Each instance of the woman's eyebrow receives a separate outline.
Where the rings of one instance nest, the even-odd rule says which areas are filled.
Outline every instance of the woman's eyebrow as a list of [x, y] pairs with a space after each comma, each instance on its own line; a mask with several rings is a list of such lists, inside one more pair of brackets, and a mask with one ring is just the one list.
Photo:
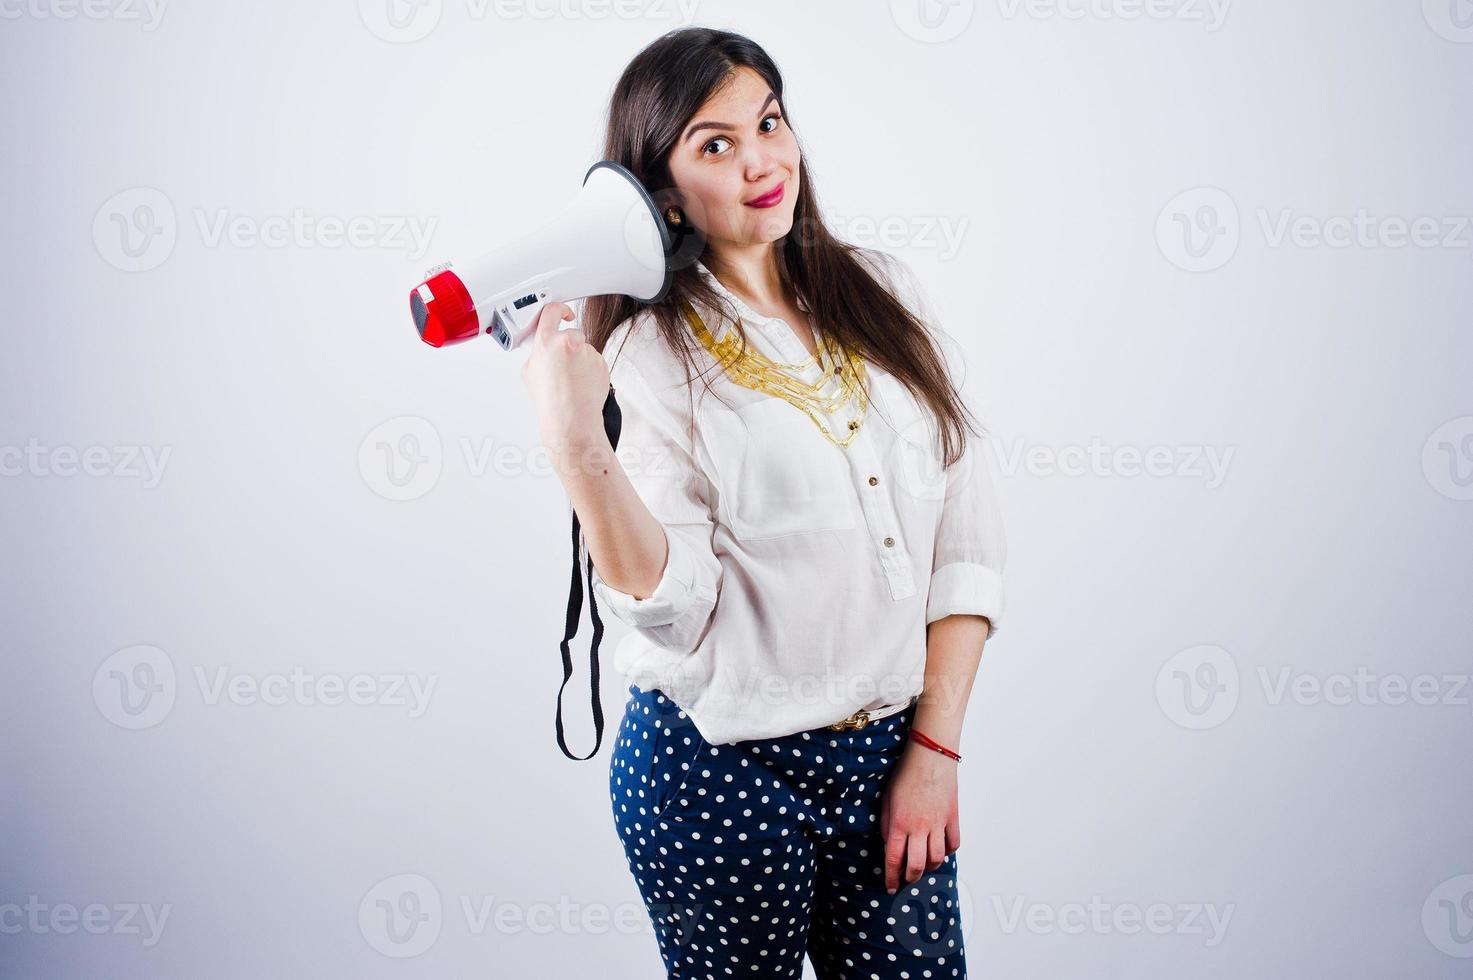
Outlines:
[[[734, 125], [720, 122], [705, 121], [694, 124], [688, 128], [682, 138], [682, 142], [689, 140], [691, 136], [703, 129], [736, 129]], [[761, 117], [771, 103], [776, 100], [775, 94], [769, 91], [767, 98], [759, 110], [757, 116]]]

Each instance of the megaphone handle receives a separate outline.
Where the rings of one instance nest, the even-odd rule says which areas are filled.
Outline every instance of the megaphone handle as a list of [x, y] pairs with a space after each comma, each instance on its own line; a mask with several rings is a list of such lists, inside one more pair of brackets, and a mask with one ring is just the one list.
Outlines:
[[[573, 754], [566, 745], [562, 717], [562, 694], [574, 672], [569, 644], [577, 632], [581, 615], [583, 589], [580, 577], [580, 558], [587, 549], [582, 548], [580, 523], [575, 509], [572, 513], [572, 574], [565, 621], [565, 633], [560, 645], [563, 668], [563, 682], [558, 691], [555, 723], [558, 743], [565, 756], [576, 761], [584, 761], [596, 755], [601, 745], [604, 723], [600, 694], [600, 676], [598, 649], [603, 633], [603, 624], [599, 614], [594, 594], [592, 576], [593, 566], [590, 558], [587, 565], [588, 600], [593, 629], [590, 654], [590, 677], [591, 703], [595, 729], [595, 745], [588, 755], [580, 757]], [[622, 416], [611, 383], [602, 411], [605, 431], [613, 450], [617, 448], [621, 428]]]

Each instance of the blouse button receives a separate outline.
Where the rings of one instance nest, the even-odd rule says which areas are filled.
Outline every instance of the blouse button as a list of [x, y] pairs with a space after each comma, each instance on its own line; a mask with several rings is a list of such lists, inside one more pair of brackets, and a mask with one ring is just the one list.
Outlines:
[[877, 485], [879, 481], [877, 477], [872, 475], [868, 479], [869, 485], [873, 486]]
[[888, 536], [884, 539], [883, 543], [885, 547], [891, 547], [894, 545], [894, 541], [893, 537]]

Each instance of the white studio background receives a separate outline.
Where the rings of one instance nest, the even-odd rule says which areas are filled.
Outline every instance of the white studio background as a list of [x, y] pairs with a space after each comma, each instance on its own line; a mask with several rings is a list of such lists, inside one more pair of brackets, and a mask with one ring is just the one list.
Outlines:
[[[604, 637], [606, 742], [592, 762], [569, 762], [555, 746], [553, 715], [569, 560], [567, 496], [538, 460], [536, 425], [517, 365], [489, 340], [436, 351], [413, 334], [406, 296], [429, 266], [521, 236], [570, 199], [599, 151], [606, 99], [624, 63], [656, 35], [691, 22], [746, 32], [777, 58], [822, 203], [842, 238], [895, 252], [917, 269], [966, 354], [968, 398], [990, 428], [1010, 546], [1008, 624], [985, 654], [964, 731], [961, 864], [970, 967], [976, 976], [1070, 978], [1463, 977], [1473, 964], [1472, 672], [1473, 320], [1473, 15], [1454, 0], [991, 0], [795, 3], [700, 0], [343, 0], [321, 4], [2, 0], [5, 353], [0, 362], [3, 564], [0, 774], [0, 975], [23, 977], [656, 977], [659, 955], [608, 811], [607, 756], [625, 696], [610, 660], [622, 623]], [[585, 620], [565, 704], [574, 751], [589, 749]]]

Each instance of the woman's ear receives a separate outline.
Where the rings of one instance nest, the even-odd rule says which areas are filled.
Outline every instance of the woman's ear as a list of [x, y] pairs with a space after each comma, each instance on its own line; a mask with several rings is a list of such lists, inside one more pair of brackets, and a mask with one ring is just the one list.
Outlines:
[[667, 264], [673, 271], [691, 266], [705, 252], [705, 237], [701, 229], [702, 223], [689, 207], [684, 195], [676, 188], [671, 186], [652, 193], [651, 197], [672, 242], [667, 257]]

